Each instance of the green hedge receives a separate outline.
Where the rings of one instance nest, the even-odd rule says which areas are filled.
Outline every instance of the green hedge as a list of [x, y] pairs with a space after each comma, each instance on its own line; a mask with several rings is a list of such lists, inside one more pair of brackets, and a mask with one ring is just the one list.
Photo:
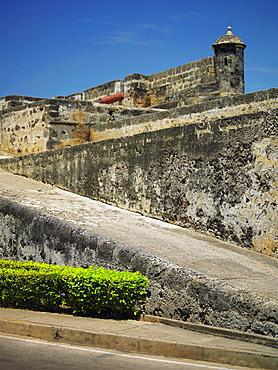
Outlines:
[[84, 316], [117, 318], [132, 317], [135, 313], [135, 306], [145, 300], [146, 289], [149, 280], [138, 272], [133, 273], [113, 271], [102, 268], [90, 267], [86, 268], [50, 265], [42, 263], [26, 262], [20, 262], [0, 260], [0, 306], [43, 311], [60, 312], [66, 309], [68, 311], [75, 314]]

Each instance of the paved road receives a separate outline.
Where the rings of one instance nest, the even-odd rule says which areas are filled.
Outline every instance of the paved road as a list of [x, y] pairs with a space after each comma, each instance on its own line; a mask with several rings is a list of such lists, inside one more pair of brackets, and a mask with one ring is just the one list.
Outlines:
[[186, 360], [154, 356], [147, 356], [123, 352], [90, 347], [72, 346], [67, 344], [63, 344], [36, 340], [0, 333], [0, 368], [4, 370], [68, 370], [111, 369], [116, 370], [120, 369], [131, 370], [146, 369], [150, 370], [159, 369], [166, 369], [177, 370], [181, 369], [192, 370], [213, 370], [248, 369], [246, 368], [238, 367]]
[[98, 234], [103, 235], [174, 263], [186, 266], [200, 273], [230, 283], [238, 289], [245, 289], [270, 299], [277, 300], [278, 294], [278, 259], [273, 258], [226, 243], [214, 238], [164, 222], [145, 217], [137, 213], [127, 211], [68, 192], [52, 186], [6, 172], [0, 169], [0, 194], [18, 202], [35, 208], [59, 218], [70, 222]]

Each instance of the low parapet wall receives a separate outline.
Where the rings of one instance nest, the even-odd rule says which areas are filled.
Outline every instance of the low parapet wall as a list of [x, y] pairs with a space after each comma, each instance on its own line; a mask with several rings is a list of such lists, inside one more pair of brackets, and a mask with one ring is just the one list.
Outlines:
[[105, 96], [117, 93], [123, 92], [124, 88], [124, 83], [122, 80], [118, 79], [93, 87], [92, 87], [83, 91], [84, 99], [85, 100], [97, 101], [99, 98]]
[[234, 289], [229, 285], [210, 278], [133, 248], [98, 235], [34, 209], [0, 196], [0, 258], [15, 259], [20, 261], [33, 260], [40, 262], [63, 264], [74, 266], [86, 266], [94, 264], [108, 268], [120, 270], [139, 271], [150, 279], [149, 291], [145, 309], [146, 313], [211, 325], [272, 336], [278, 336], [277, 303], [256, 296], [246, 291]]
[[90, 141], [97, 141], [127, 136], [131, 136], [140, 133], [195, 123], [202, 125], [212, 120], [235, 116], [278, 108], [278, 88], [267, 90], [246, 94], [242, 94], [215, 99], [210, 101], [206, 101], [188, 106], [166, 110], [159, 112], [150, 112], [139, 117], [122, 117], [121, 120], [98, 123], [90, 126]]
[[0, 150], [14, 154], [25, 154], [38, 152], [56, 148], [79, 144], [90, 141], [90, 127], [99, 124], [104, 124], [111, 121], [117, 122], [120, 119], [155, 111], [157, 110], [151, 108], [145, 109], [116, 106], [108, 106], [85, 101], [58, 99], [40, 99], [17, 96], [10, 96], [0, 100], [0, 108], [2, 103], [2, 108], [0, 116]]
[[175, 101], [181, 106], [199, 101], [204, 97], [208, 98], [212, 92], [219, 93], [219, 87], [215, 76], [214, 57], [208, 57], [160, 72], [148, 76], [136, 73], [126, 76], [124, 81], [125, 85], [125, 98], [121, 104], [131, 106], [139, 106], [144, 107], [160, 105]]
[[8, 95], [10, 96], [1, 97], [0, 100], [0, 110], [12, 109], [19, 106], [24, 106], [27, 104], [29, 104], [35, 102], [43, 101], [45, 99], [41, 98], [31, 97], [26, 96], [14, 95]]
[[[82, 195], [166, 221], [207, 233], [274, 257], [278, 257], [277, 238], [278, 231], [277, 198], [278, 171], [277, 158], [278, 110], [274, 99], [268, 99], [269, 104], [256, 110], [256, 105], [248, 112], [222, 118], [221, 115], [211, 116], [206, 120], [120, 138], [90, 143], [23, 156], [0, 160], [0, 166], [11, 172], [56, 185]], [[138, 117], [138, 121], [147, 119], [151, 114]], [[276, 89], [265, 93], [270, 94], [278, 93]]]

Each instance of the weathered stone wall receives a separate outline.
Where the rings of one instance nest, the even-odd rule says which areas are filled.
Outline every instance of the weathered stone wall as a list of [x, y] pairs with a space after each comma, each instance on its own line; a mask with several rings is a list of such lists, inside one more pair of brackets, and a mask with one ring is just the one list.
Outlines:
[[60, 186], [71, 191], [127, 209], [215, 235], [223, 239], [233, 241], [239, 245], [273, 256], [278, 257], [277, 240], [277, 186], [278, 182], [277, 141], [277, 127], [278, 108], [260, 110], [234, 116], [211, 118], [203, 122], [192, 123], [167, 129], [143, 133], [132, 136], [108, 140], [14, 158], [0, 160], [0, 165], [6, 170]]
[[211, 95], [212, 92], [218, 93], [218, 84], [215, 76], [214, 57], [208, 57], [199, 60], [157, 73], [148, 76], [136, 73], [127, 76], [123, 80], [115, 80], [87, 89], [83, 91], [84, 100], [96, 101], [101, 97], [125, 91], [125, 97], [120, 105], [135, 107], [145, 107], [161, 105], [169, 103], [177, 102], [176, 105], [181, 106], [188, 104], [193, 104]]
[[[157, 104], [163, 104], [174, 100], [179, 101], [179, 106], [183, 106], [186, 104], [192, 104], [200, 99], [202, 95], [219, 90], [216, 82], [214, 64], [214, 57], [208, 57], [168, 70], [150, 76], [151, 87], [151, 91], [157, 98]], [[165, 96], [161, 95], [161, 89], [165, 90]]]
[[24, 154], [44, 151], [50, 149], [80, 144], [93, 140], [90, 136], [90, 126], [107, 123], [111, 121], [117, 121], [123, 117], [131, 117], [135, 115], [145, 114], [154, 110], [150, 109], [128, 108], [95, 104], [88, 101], [82, 101], [59, 99], [34, 99], [26, 97], [19, 97], [7, 97], [2, 99], [2, 106], [0, 128], [0, 149], [11, 154]]
[[43, 119], [46, 113], [46, 107], [39, 103], [34, 106], [32, 104], [29, 106], [23, 106], [19, 105], [14, 108], [9, 110], [9, 114], [2, 110], [1, 119], [1, 150], [13, 154], [24, 154], [46, 150], [49, 136], [49, 130], [47, 122]]
[[123, 92], [124, 88], [124, 83], [122, 80], [118, 79], [87, 89], [83, 91], [84, 100], [89, 100], [96, 101], [101, 97]]
[[161, 110], [161, 112], [154, 111], [148, 114], [137, 117], [124, 117], [116, 122], [112, 121], [99, 123], [90, 126], [90, 135], [91, 141], [97, 141], [126, 136], [131, 136], [135, 134], [162, 129], [196, 123], [201, 125], [215, 119], [262, 111], [265, 111], [278, 108], [278, 89], [271, 89], [253, 93], [230, 96], [179, 108], [166, 110]]
[[246, 291], [239, 291], [224, 283], [196, 273], [187, 268], [178, 266], [156, 257], [87, 231], [74, 225], [48, 215], [26, 206], [21, 205], [4, 197], [0, 197], [0, 257], [22, 261], [31, 259], [40, 262], [63, 264], [74, 266], [86, 266], [94, 264], [108, 268], [120, 270], [139, 271], [148, 277], [150, 281], [145, 309], [147, 314], [161, 315], [165, 317], [223, 327], [278, 337], [278, 326], [277, 303], [251, 294]]
[[183, 106], [186, 104], [192, 104], [200, 101], [202, 97], [218, 90], [218, 85], [215, 77], [214, 60], [213, 56], [202, 59], [151, 75], [147, 76], [139, 74], [133, 74], [125, 77], [125, 98], [121, 104], [128, 106], [139, 106], [144, 107], [161, 105], [169, 102], [178, 101], [179, 106]]
[[10, 96], [1, 97], [0, 100], [0, 111], [3, 110], [12, 108], [17, 106], [24, 105], [34, 102], [38, 102], [44, 100], [43, 98], [29, 97], [25, 96], [13, 95], [8, 95]]

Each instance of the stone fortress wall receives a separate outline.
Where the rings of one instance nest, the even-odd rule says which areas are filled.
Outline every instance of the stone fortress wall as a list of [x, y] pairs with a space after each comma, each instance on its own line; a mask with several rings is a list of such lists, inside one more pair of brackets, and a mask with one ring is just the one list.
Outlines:
[[102, 97], [114, 94], [123, 92], [124, 88], [123, 81], [119, 79], [118, 79], [87, 89], [83, 91], [83, 100], [97, 102], [100, 97]]
[[[122, 125], [121, 133], [116, 133], [116, 137], [123, 134], [126, 121], [123, 119], [154, 112], [150, 109], [164, 109], [195, 105], [202, 102], [207, 102], [220, 97], [242, 94], [244, 90], [244, 58], [243, 54], [245, 46], [241, 39], [233, 35], [229, 26], [227, 34], [219, 38], [213, 45], [215, 55], [148, 76], [136, 73], [127, 76], [122, 80], [114, 80], [68, 96], [45, 99], [20, 96], [8, 96], [0, 99], [0, 119], [1, 150], [14, 154], [26, 154], [66, 146], [79, 144], [103, 139], [103, 132], [108, 128], [110, 136], [113, 131], [108, 124], [112, 123], [115, 127]], [[205, 110], [210, 109], [205, 106], [200, 105], [198, 110]], [[129, 135], [139, 131], [127, 129]], [[98, 104], [102, 99], [111, 104]], [[155, 129], [164, 128], [159, 125]], [[148, 115], [146, 120], [152, 119]], [[145, 130], [149, 130], [148, 124]]]
[[220, 119], [268, 110], [277, 108], [278, 89], [272, 89], [246, 94], [231, 95], [223, 98], [219, 97], [217, 99], [200, 102], [196, 104], [175, 108], [154, 110], [146, 114], [138, 116], [123, 117], [117, 121], [110, 121], [98, 123], [90, 125], [90, 141], [98, 141], [115, 138], [134, 135], [140, 133], [164, 129], [174, 127], [192, 124], [204, 125], [213, 120]]
[[124, 98], [121, 104], [125, 106], [133, 106], [146, 107], [159, 105], [163, 107], [164, 105], [172, 107], [177, 105], [182, 106], [186, 104], [192, 104], [207, 97], [207, 95], [214, 92], [214, 96], [219, 95], [217, 82], [215, 74], [214, 61], [214, 57], [208, 57], [203, 59], [188, 63], [181, 66], [147, 76], [142, 74], [136, 73], [127, 76], [122, 80], [116, 80], [88, 89], [84, 91], [84, 100], [89, 100], [97, 102], [99, 98], [108, 95], [116, 94], [121, 92], [125, 93]]
[[240, 96], [236, 104], [236, 97], [219, 99], [216, 103], [209, 102], [210, 110], [198, 112], [197, 106], [178, 108], [168, 111], [157, 112], [125, 119], [131, 127], [149, 124], [151, 129], [124, 136], [127, 125], [121, 127], [122, 133], [118, 138], [103, 138], [102, 140], [58, 149], [0, 160], [1, 167], [11, 172], [56, 185], [82, 195], [150, 216], [207, 233], [274, 257], [278, 257], [277, 240], [278, 231], [277, 198], [278, 169], [277, 162], [277, 143], [278, 89], [273, 89]]
[[[202, 231], [272, 256], [278, 257], [277, 232], [277, 186], [278, 182], [277, 163], [277, 88], [244, 95], [243, 52], [246, 45], [228, 29], [227, 34], [219, 38], [213, 47], [216, 56], [207, 58], [149, 76], [134, 74], [126, 77], [124, 81], [116, 80], [84, 91], [82, 95], [86, 100], [80, 102], [80, 94], [52, 99], [41, 99], [15, 96], [0, 99], [1, 110], [1, 150], [19, 156], [0, 160], [0, 166], [12, 172], [54, 184], [80, 194], [153, 217]], [[100, 104], [95, 102], [104, 96], [121, 94], [124, 89], [124, 98], [113, 104]]]
[[[106, 237], [97, 234], [84, 228], [82, 224], [68, 222], [49, 213], [44, 213], [36, 207], [30, 207], [29, 202], [17, 202], [18, 198], [0, 196], [0, 258], [22, 261], [30, 260], [61, 265], [80, 266], [97, 265], [105, 268], [135, 272], [139, 271], [149, 278], [149, 282], [147, 300], [142, 308], [148, 314], [194, 323], [209, 325], [236, 330], [243, 332], [253, 333], [265, 335], [253, 337], [256, 341], [272, 343], [277, 346], [277, 342], [269, 341], [266, 336], [278, 338], [278, 304], [275, 298], [275, 289], [271, 295], [267, 288], [271, 283], [271, 277], [269, 270], [275, 271], [275, 266], [271, 270], [272, 261], [266, 264], [268, 270], [263, 272], [263, 276], [270, 276], [265, 282], [267, 294], [259, 295], [245, 288], [239, 289], [225, 281], [198, 272], [190, 266], [182, 266], [137, 249]], [[253, 255], [255, 261], [260, 261], [262, 256]], [[245, 252], [241, 254], [243, 260], [247, 257]], [[211, 258], [208, 266], [214, 266]], [[236, 261], [232, 260], [232, 267]], [[216, 328], [209, 328], [210, 332]], [[213, 240], [214, 245], [219, 244]], [[225, 336], [230, 331], [225, 331]], [[206, 328], [202, 325], [202, 331]], [[232, 270], [231, 265], [228, 270]]]
[[235, 36], [231, 31], [231, 27], [227, 27], [227, 34], [222, 36], [212, 45], [214, 52], [214, 57], [208, 57], [151, 75], [146, 75], [134, 73], [125, 77], [124, 80], [114, 80], [83, 91], [83, 99], [96, 102], [101, 98], [106, 96], [120, 93], [124, 93], [124, 97], [120, 104], [126, 106], [134, 106], [143, 107], [156, 106], [168, 108], [194, 104], [204, 100], [213, 99], [218, 96], [244, 93], [244, 50], [246, 46], [239, 37]]
[[22, 155], [62, 147], [79, 144], [91, 141], [90, 127], [99, 124], [104, 125], [110, 122], [117, 122], [121, 119], [157, 111], [152, 108], [141, 109], [136, 107], [131, 108], [113, 105], [95, 104], [89, 101], [85, 101], [62, 99], [46, 99], [34, 100], [28, 97], [9, 96], [2, 100], [2, 104], [3, 108], [0, 112], [1, 124], [1, 143], [0, 150], [15, 155]]

